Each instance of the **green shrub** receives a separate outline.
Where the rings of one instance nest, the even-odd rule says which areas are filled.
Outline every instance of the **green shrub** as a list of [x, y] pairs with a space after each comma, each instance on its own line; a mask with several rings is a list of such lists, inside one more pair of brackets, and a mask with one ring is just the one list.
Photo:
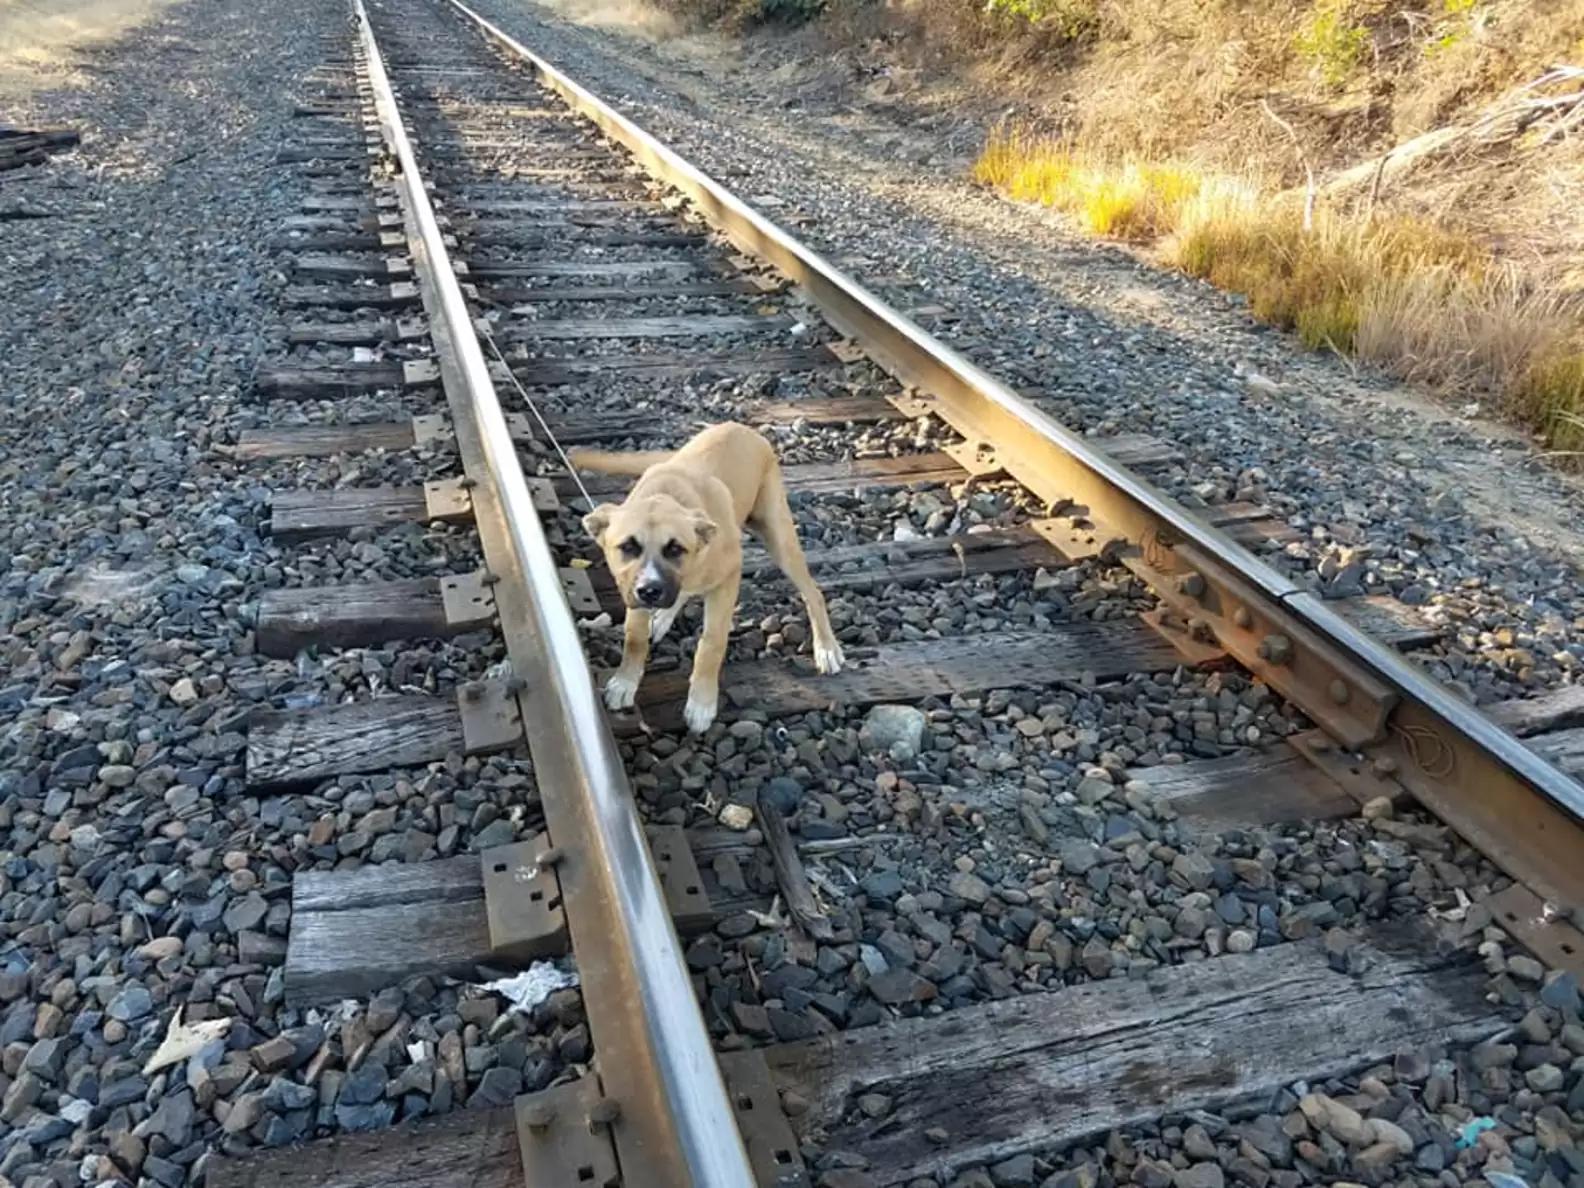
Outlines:
[[1094, 0], [986, 0], [985, 11], [1040, 26], [1063, 40], [1078, 41], [1093, 35], [1099, 29], [1099, 13]]
[[1362, 59], [1369, 37], [1368, 29], [1349, 23], [1342, 5], [1333, 0], [1322, 0], [1301, 27], [1294, 40], [1294, 47], [1301, 57], [1308, 61], [1328, 85], [1339, 86], [1347, 81]]

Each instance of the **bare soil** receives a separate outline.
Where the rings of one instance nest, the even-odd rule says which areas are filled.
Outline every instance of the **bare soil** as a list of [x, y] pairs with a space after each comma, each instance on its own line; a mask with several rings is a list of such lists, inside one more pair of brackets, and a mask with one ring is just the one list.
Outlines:
[[154, 17], [177, 0], [0, 0], [0, 105], [0, 122], [19, 122], [22, 106], [42, 89], [67, 85], [79, 80], [87, 63], [86, 50], [114, 39]]

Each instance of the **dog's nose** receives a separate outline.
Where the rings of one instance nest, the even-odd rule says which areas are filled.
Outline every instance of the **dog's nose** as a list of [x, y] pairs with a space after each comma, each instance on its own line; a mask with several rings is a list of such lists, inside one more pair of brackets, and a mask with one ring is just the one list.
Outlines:
[[635, 592], [641, 605], [648, 607], [660, 606], [665, 597], [665, 586], [659, 582], [645, 582], [637, 586]]

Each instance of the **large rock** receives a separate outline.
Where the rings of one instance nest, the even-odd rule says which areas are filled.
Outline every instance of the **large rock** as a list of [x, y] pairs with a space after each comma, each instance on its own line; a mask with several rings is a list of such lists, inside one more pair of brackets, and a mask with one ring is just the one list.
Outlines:
[[869, 751], [889, 752], [896, 744], [901, 743], [916, 753], [922, 741], [926, 720], [924, 713], [913, 706], [888, 704], [871, 707], [860, 730], [860, 743]]

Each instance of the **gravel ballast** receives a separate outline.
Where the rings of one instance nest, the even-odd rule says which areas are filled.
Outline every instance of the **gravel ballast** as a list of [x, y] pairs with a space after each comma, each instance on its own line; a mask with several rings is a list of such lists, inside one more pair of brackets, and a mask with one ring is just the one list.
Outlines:
[[[480, 564], [471, 530], [409, 525], [283, 548], [263, 531], [269, 490], [412, 483], [455, 471], [446, 449], [237, 465], [227, 452], [243, 427], [431, 412], [417, 393], [266, 409], [247, 395], [254, 366], [287, 358], [284, 261], [268, 243], [306, 191], [302, 173], [270, 162], [301, 131], [289, 116], [306, 74], [348, 46], [342, 14], [292, 1], [271, 10], [187, 4], [105, 53], [100, 84], [44, 99], [53, 118], [85, 127], [85, 146], [28, 183], [60, 217], [21, 223], [0, 257], [0, 285], [24, 299], [4, 334], [12, 376], [0, 487], [6, 505], [0, 741], [0, 1056], [0, 1184], [199, 1184], [215, 1156], [497, 1105], [583, 1071], [593, 1052], [578, 991], [562, 989], [528, 1014], [448, 980], [423, 978], [320, 1011], [286, 1008], [282, 973], [293, 874], [450, 857], [521, 838], [539, 825], [532, 765], [521, 757], [462, 758], [261, 797], [243, 787], [247, 714], [454, 688], [491, 670], [504, 654], [492, 633], [275, 660], [255, 655], [250, 624], [266, 590], [463, 572]], [[702, 737], [660, 734], [621, 744], [647, 819], [707, 829], [723, 842], [700, 865], [739, 907], [684, 947], [713, 1037], [725, 1048], [790, 1041], [1299, 941], [1321, 944], [1347, 970], [1353, 928], [1384, 918], [1426, 921], [1479, 953], [1513, 1028], [1468, 1052], [1423, 1051], [1223, 1113], [1175, 1117], [1072, 1150], [1031, 1153], [955, 1176], [958, 1187], [1367, 1183], [1573, 1185], [1584, 1106], [1584, 1052], [1576, 985], [1513, 948], [1476, 901], [1505, 880], [1444, 826], [1384, 803], [1348, 820], [1215, 832], [1181, 817], [1131, 773], [1277, 742], [1303, 725], [1290, 708], [1241, 674], [1179, 670], [799, 714], [776, 719], [736, 706]], [[1202, 499], [1267, 498], [1307, 526], [1289, 564], [1316, 568], [1344, 522], [1426, 588], [1467, 569], [1441, 613], [1468, 626], [1431, 657], [1485, 698], [1556, 683], [1567, 674], [1576, 607], [1560, 561], [1491, 545], [1456, 499], [1439, 507], [1402, 431], [1381, 439], [1234, 376], [1227, 357], [1305, 385], [1331, 374], [1212, 309], [1232, 353], [1163, 346], [1189, 325], [1104, 331], [1082, 305], [1024, 308], [1035, 288], [953, 231], [928, 230], [930, 191], [907, 217], [791, 158], [768, 161], [742, 125], [702, 125], [655, 90], [638, 114], [712, 169], [730, 163], [741, 191], [788, 188], [822, 247], [948, 274], [934, 295], [964, 315], [952, 334], [986, 361], [1084, 429], [1155, 431], [1194, 458], [1164, 479]], [[1067, 569], [835, 593], [832, 618], [851, 649], [1130, 617], [1152, 600], [1127, 572], [1094, 561]], [[792, 498], [809, 549], [1010, 527], [1039, 512], [1010, 483]], [[786, 813], [834, 935], [819, 944], [784, 926], [769, 858], [742, 808], [760, 801]], [[731, 659], [789, 658], [807, 650], [807, 626], [786, 582], [764, 579], [745, 592]], [[785, 428], [772, 435], [787, 460], [822, 460], [937, 447], [927, 424]], [[796, 376], [655, 390], [665, 441], [700, 411], [801, 394]], [[612, 95], [632, 79], [591, 33], [513, 16], [553, 58]], [[808, 1147], [820, 1185], [873, 1183], [851, 1158]], [[179, 1022], [210, 1030], [183, 1061], [146, 1067]], [[567, 411], [625, 407], [615, 385], [556, 393]], [[697, 619], [683, 619], [655, 662], [687, 664]], [[1494, 659], [1479, 634], [1505, 626], [1530, 660]], [[592, 556], [570, 507], [552, 523], [552, 540]], [[594, 660], [609, 658], [617, 632], [586, 623]], [[998, 310], [1012, 309], [1022, 338], [991, 338]], [[1425, 513], [1433, 542], [1392, 533]], [[1493, 1128], [1458, 1146], [1468, 1123], [1488, 1116]], [[1100, 257], [1095, 284], [1128, 263]], [[1034, 218], [996, 205], [987, 221]], [[1543, 649], [1536, 623], [1562, 623]]]

